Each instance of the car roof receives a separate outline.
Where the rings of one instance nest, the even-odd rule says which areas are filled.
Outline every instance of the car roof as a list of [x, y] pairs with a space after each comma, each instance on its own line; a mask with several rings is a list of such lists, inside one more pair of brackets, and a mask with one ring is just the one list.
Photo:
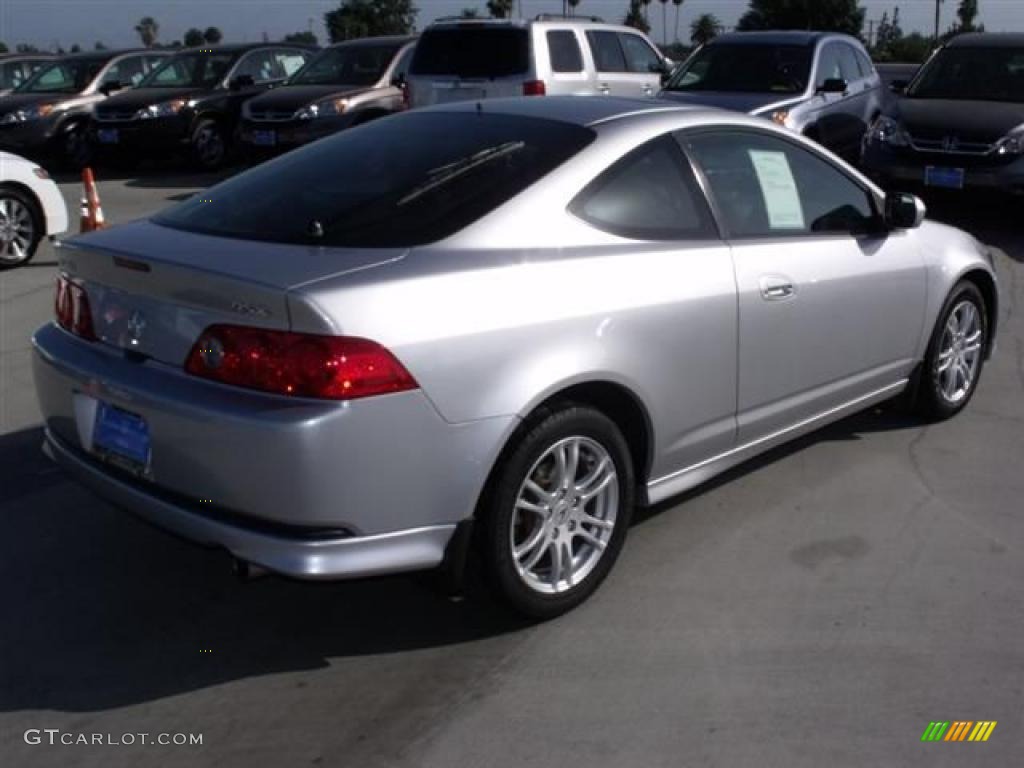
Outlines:
[[972, 47], [1013, 48], [1024, 47], [1024, 33], [964, 33], [953, 38], [947, 43], [946, 48]]
[[604, 96], [588, 96], [567, 95], [563, 96], [501, 98], [478, 101], [456, 102], [432, 106], [416, 111], [452, 112], [463, 113], [478, 111], [484, 114], [499, 114], [538, 118], [573, 124], [585, 127], [629, 116], [656, 115], [672, 112], [693, 114], [701, 112], [720, 112], [708, 107], [647, 99]]
[[318, 50], [317, 46], [304, 43], [280, 42], [258, 42], [254, 43], [234, 43], [210, 45], [205, 44], [186, 48], [177, 48], [172, 50], [174, 54], [193, 53], [197, 51], [202, 51], [214, 53], [241, 53], [264, 48], [274, 48], [285, 47], [310, 50]]
[[847, 35], [831, 32], [790, 30], [772, 30], [768, 31], [733, 32], [720, 35], [709, 41], [708, 45], [727, 44], [796, 45], [813, 45], [825, 38], [837, 38], [854, 39]]
[[57, 58], [62, 61], [74, 61], [87, 60], [106, 61], [122, 55], [142, 53], [167, 53], [169, 49], [131, 48], [129, 49], [107, 50], [96, 50], [69, 54], [59, 55]]
[[364, 46], [386, 44], [404, 45], [413, 42], [417, 40], [417, 36], [377, 36], [373, 37], [360, 38], [338, 42], [327, 47], [331, 48], [335, 48], [357, 46]]
[[589, 28], [597, 28], [604, 27], [641, 33], [643, 31], [621, 24], [607, 21], [598, 17], [584, 16], [576, 16], [572, 17], [540, 14], [537, 18], [501, 18], [479, 17], [471, 18], [452, 16], [439, 18], [428, 25], [427, 29], [434, 27], [469, 27], [474, 26], [485, 27], [489, 26], [527, 28], [534, 26], [585, 26]]
[[54, 59], [58, 57], [58, 54], [47, 52], [24, 52], [11, 51], [0, 54], [0, 60], [5, 61], [12, 59]]

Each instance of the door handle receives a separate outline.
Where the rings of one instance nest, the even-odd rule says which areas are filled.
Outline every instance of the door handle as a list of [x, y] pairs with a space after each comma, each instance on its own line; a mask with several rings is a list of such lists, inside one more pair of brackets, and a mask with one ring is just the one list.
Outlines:
[[607, 95], [610, 91], [610, 86], [606, 83], [600, 83], [597, 88], [599, 93]]
[[770, 301], [775, 301], [787, 299], [793, 297], [796, 292], [795, 286], [788, 278], [773, 276], [767, 276], [760, 279], [760, 291], [763, 299]]
[[643, 92], [645, 96], [651, 96], [653, 93], [653, 89], [651, 85], [645, 84], [643, 87]]

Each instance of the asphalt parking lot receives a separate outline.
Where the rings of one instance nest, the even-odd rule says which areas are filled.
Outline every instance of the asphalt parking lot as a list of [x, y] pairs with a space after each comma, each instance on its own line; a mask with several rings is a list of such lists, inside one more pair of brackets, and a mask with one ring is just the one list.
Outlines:
[[[1024, 472], [1024, 229], [1021, 202], [971, 199], [935, 201], [934, 212], [997, 247], [1002, 296], [999, 348], [966, 412], [949, 422], [924, 427], [892, 407], [861, 414], [759, 459], [638, 519], [614, 573], [596, 597], [558, 621], [534, 627], [514, 622], [479, 596], [451, 602], [422, 577], [315, 586], [271, 578], [244, 585], [232, 579], [226, 556], [179, 542], [102, 503], [66, 479], [44, 459], [30, 368], [30, 334], [52, 316], [53, 250], [46, 244], [30, 266], [0, 276], [0, 763], [9, 766], [468, 766], [865, 766], [1011, 766], [1024, 748]], [[144, 215], [209, 184], [212, 177], [154, 174], [99, 182], [106, 218], [115, 223]], [[26, 729], [57, 729], [75, 734], [202, 733], [202, 746], [28, 745]], [[996, 720], [988, 743], [921, 743], [922, 731], [933, 720]], [[70, 181], [61, 185], [74, 218], [80, 189]]]

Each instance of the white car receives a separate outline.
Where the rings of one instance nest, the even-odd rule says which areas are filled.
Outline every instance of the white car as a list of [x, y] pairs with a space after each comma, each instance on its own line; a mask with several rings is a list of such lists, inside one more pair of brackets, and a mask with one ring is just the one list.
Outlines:
[[65, 231], [68, 226], [68, 214], [63, 198], [57, 186], [50, 178], [46, 170], [20, 156], [0, 151], [0, 270], [12, 268], [27, 263], [33, 256], [41, 239], [45, 236], [52, 237]]

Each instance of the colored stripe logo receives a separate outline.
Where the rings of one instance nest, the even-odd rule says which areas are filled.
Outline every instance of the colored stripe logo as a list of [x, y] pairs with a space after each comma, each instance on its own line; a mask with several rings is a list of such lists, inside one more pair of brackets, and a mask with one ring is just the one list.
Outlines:
[[925, 742], [946, 741], [975, 741], [979, 742], [988, 741], [998, 721], [931, 721], [922, 735], [921, 741]]

